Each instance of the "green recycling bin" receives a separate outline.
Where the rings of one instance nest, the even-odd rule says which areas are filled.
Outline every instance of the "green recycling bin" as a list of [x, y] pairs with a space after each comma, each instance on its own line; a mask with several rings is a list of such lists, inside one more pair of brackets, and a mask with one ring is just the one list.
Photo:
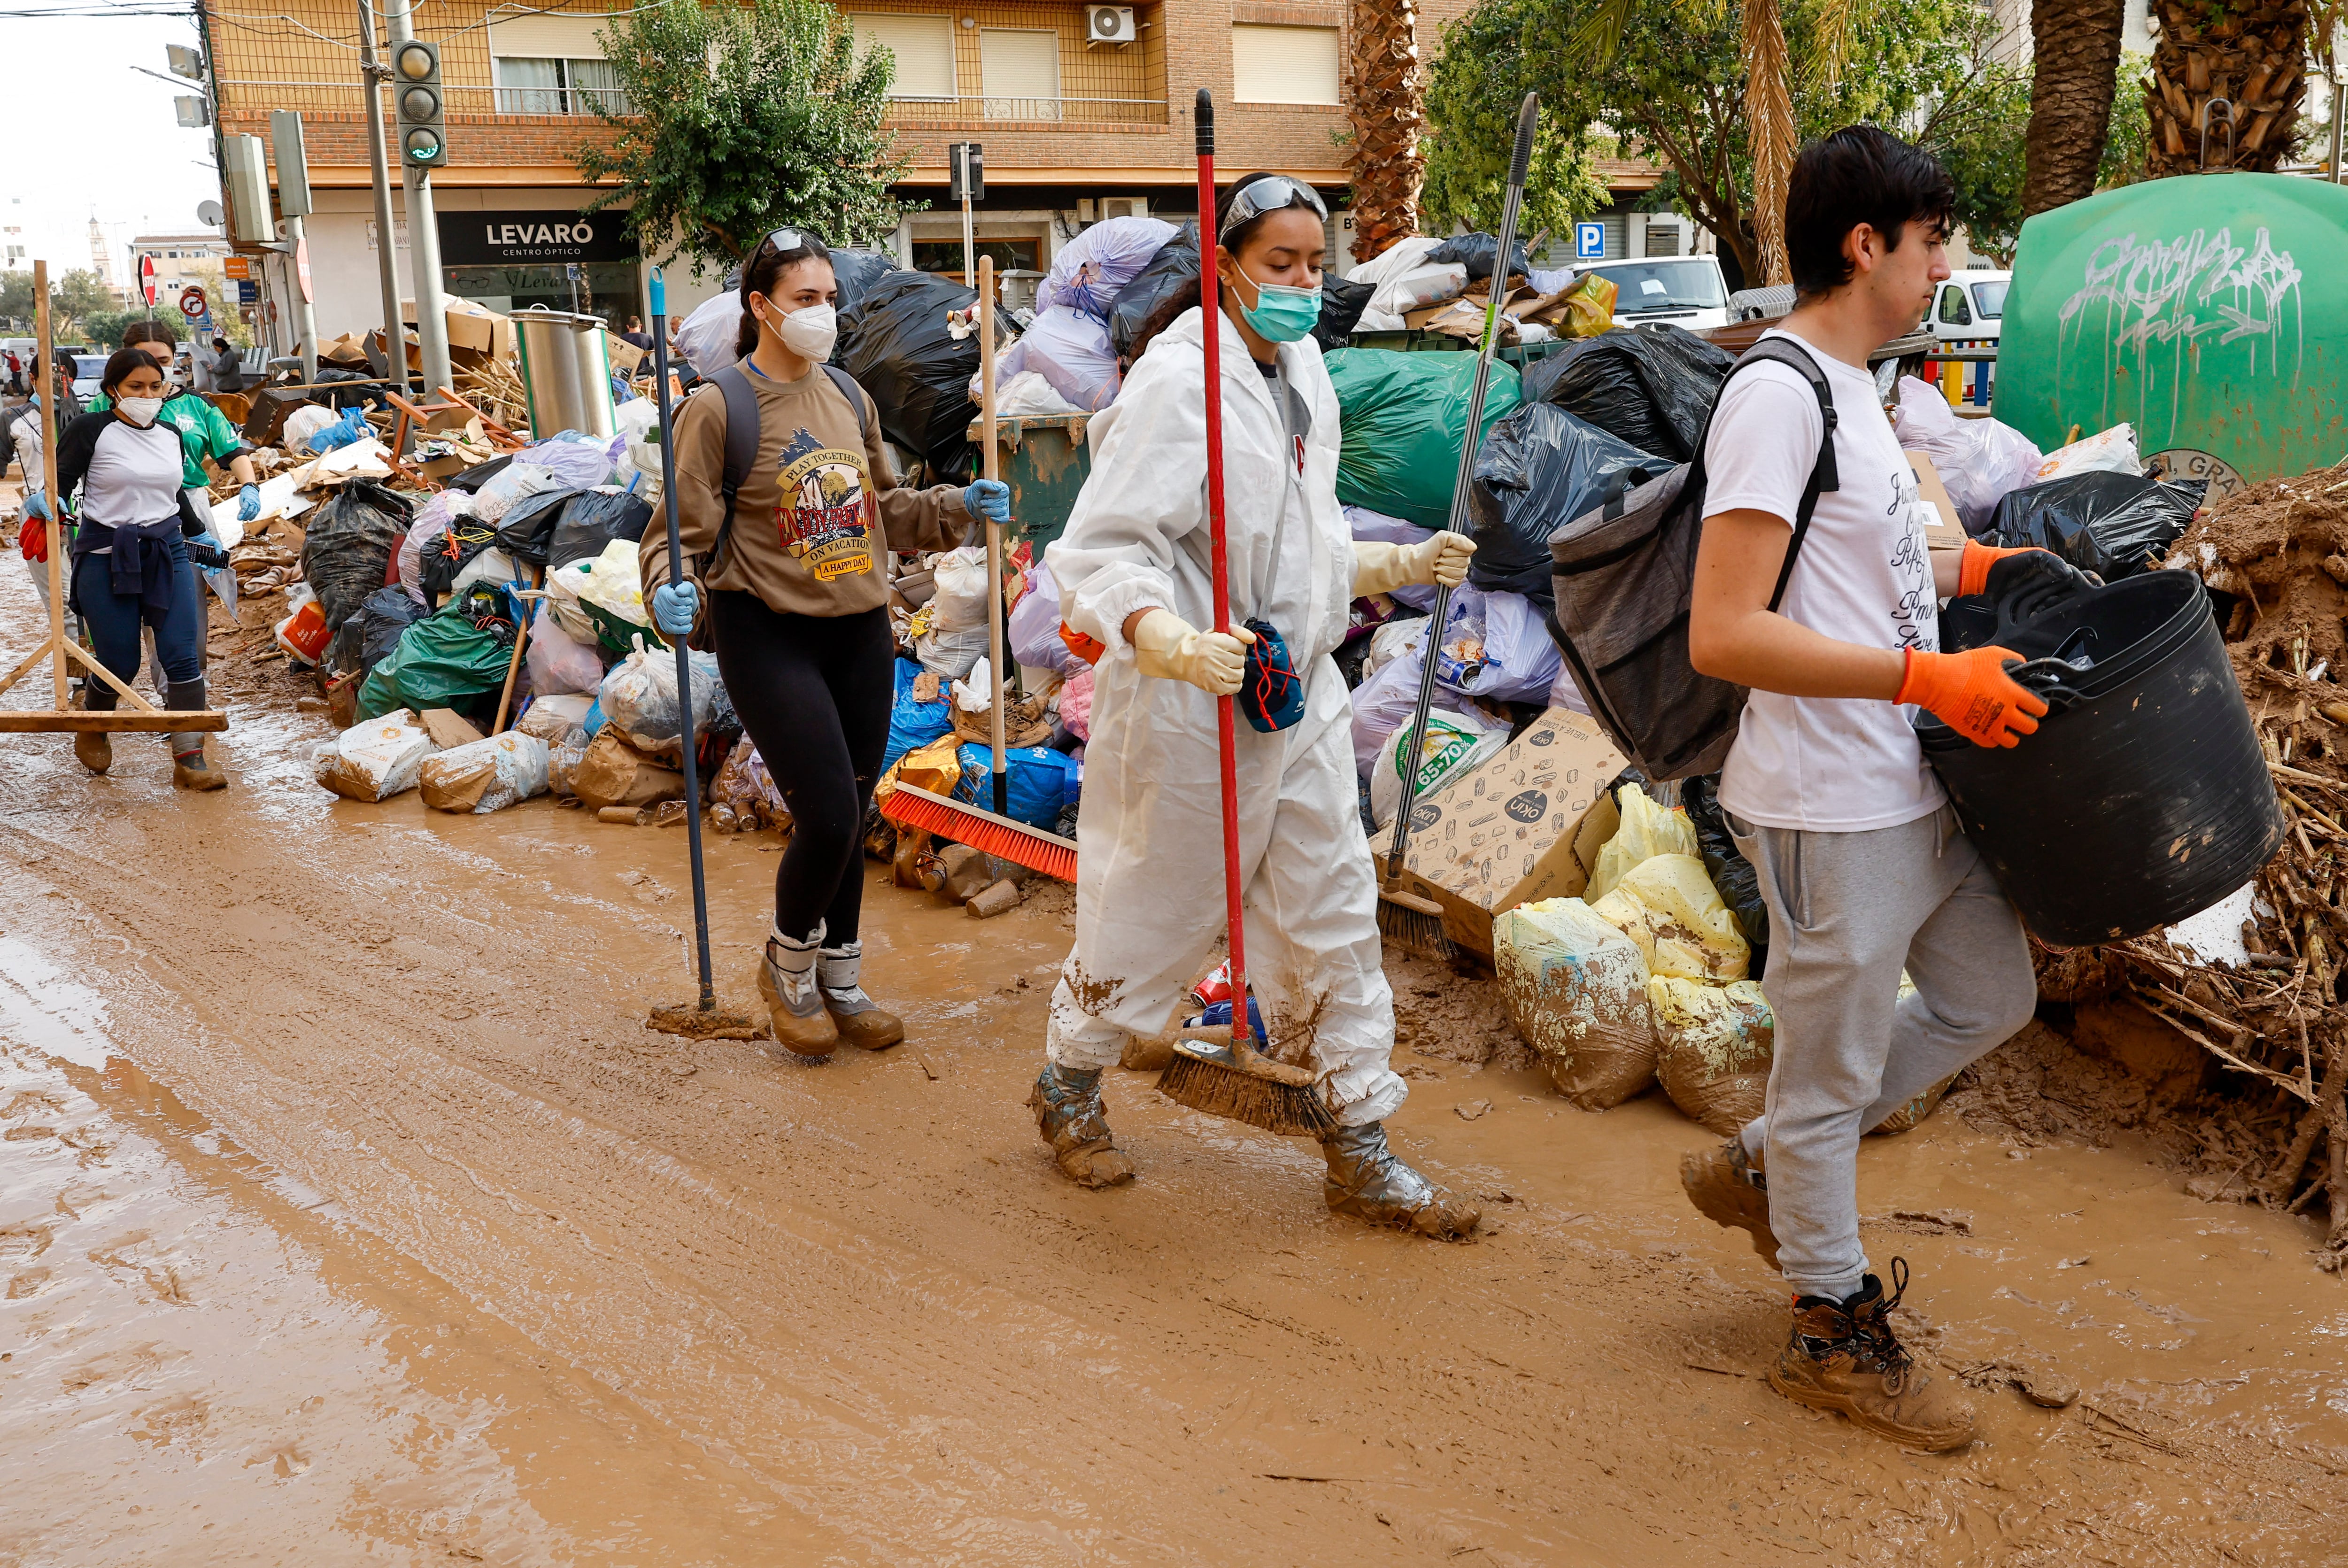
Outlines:
[[[1036, 556], [1063, 532], [1091, 466], [1086, 433], [1090, 414], [998, 418], [999, 474], [1010, 490], [1011, 527], [1006, 536], [1014, 543], [1023, 538], [1033, 543]], [[983, 421], [973, 419], [969, 428], [969, 438], [975, 443], [983, 438]], [[983, 541], [983, 533], [973, 533], [973, 542]]]
[[2298, 177], [2225, 172], [2156, 180], [2100, 194], [2031, 218], [2023, 229], [2003, 323], [1993, 412], [2048, 451], [2063, 444], [2075, 425], [2085, 434], [2129, 421], [2147, 460], [2164, 454], [2170, 477], [2209, 479], [2213, 494], [2334, 463], [2348, 452], [2348, 294], [2319, 284], [2323, 256], [2338, 257], [2348, 240], [2348, 189]]

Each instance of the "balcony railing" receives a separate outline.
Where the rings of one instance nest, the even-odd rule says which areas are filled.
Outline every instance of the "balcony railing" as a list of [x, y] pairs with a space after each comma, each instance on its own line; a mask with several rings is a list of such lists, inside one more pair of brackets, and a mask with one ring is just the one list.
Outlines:
[[1157, 125], [1168, 123], [1168, 102], [1159, 99], [1065, 97], [1025, 98], [983, 95], [970, 95], [947, 98], [895, 98], [891, 100], [888, 119], [900, 126], [962, 124], [993, 121], [1086, 125], [1109, 124]]
[[[887, 120], [896, 127], [972, 125], [991, 122], [1076, 126], [1167, 124], [1169, 105], [1164, 99], [1068, 97], [1041, 98], [967, 95], [948, 98], [891, 98]], [[593, 119], [593, 105], [600, 100], [617, 113], [626, 113], [626, 98], [620, 89], [571, 87], [517, 88], [447, 85], [442, 89], [448, 114], [547, 118]], [[222, 79], [225, 111], [233, 114], [252, 105], [357, 113], [364, 108], [360, 87], [356, 83], [297, 80]]]

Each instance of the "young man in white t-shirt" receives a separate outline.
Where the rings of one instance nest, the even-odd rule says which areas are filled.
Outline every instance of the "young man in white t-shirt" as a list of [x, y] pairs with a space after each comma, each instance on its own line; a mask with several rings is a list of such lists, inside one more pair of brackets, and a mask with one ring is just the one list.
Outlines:
[[[1772, 929], [1765, 988], [1776, 1021], [1766, 1112], [1721, 1149], [1688, 1156], [1682, 1175], [1692, 1202], [1719, 1223], [1744, 1226], [1795, 1290], [1792, 1332], [1768, 1378], [1779, 1391], [1914, 1448], [1950, 1449], [1972, 1439], [1973, 1413], [1954, 1386], [1931, 1381], [1899, 1344], [1887, 1320], [1907, 1276], [1896, 1259], [1889, 1298], [1859, 1244], [1855, 1172], [1859, 1137], [1903, 1105], [2007, 1038], [2031, 1017], [2036, 992], [2025, 934], [1993, 874], [1961, 832], [1910, 725], [1921, 706], [1982, 744], [2013, 746], [2046, 707], [2005, 674], [2006, 650], [1939, 652], [1937, 601], [2020, 573], [2071, 573], [2051, 554], [1981, 547], [1927, 554], [1925, 527], [1931, 514], [1882, 409], [1867, 356], [1915, 325], [1948, 269], [1943, 246], [1954, 189], [1933, 158], [1872, 128], [1853, 126], [1810, 145], [1797, 158], [1787, 197], [1787, 251], [1798, 304], [1778, 328], [1821, 367], [1833, 396], [1836, 490], [1821, 493], [1777, 610], [1768, 608], [1827, 427], [1815, 390], [1796, 368], [1764, 362], [1741, 368], [1725, 386], [1704, 449], [1707, 483], [1689, 625], [1690, 659], [1698, 670], [1752, 688], [1718, 792], [1737, 845], [1756, 868]], [[1898, 997], [1903, 967], [1917, 989]]]

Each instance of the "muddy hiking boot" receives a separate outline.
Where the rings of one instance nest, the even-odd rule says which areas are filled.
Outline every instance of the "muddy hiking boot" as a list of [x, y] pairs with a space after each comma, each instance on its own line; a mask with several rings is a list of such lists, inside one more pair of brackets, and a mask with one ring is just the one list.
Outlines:
[[1691, 1151], [1682, 1158], [1681, 1175], [1684, 1190], [1697, 1211], [1721, 1226], [1746, 1229], [1751, 1235], [1755, 1249], [1772, 1268], [1778, 1265], [1778, 1244], [1770, 1227], [1766, 1180], [1762, 1170], [1752, 1163], [1738, 1133], [1718, 1148]]
[[1903, 1296], [1909, 1275], [1904, 1259], [1894, 1258], [1891, 1266], [1894, 1289], [1886, 1298], [1879, 1278], [1869, 1274], [1859, 1293], [1842, 1301], [1822, 1296], [1796, 1297], [1788, 1342], [1767, 1373], [1769, 1384], [1784, 1396], [1812, 1408], [1838, 1411], [1860, 1427], [1905, 1447], [1938, 1453], [1962, 1447], [1973, 1439], [1975, 1418], [1972, 1402], [1952, 1384], [1935, 1382], [1921, 1370], [1894, 1334], [1888, 1316]]
[[[176, 788], [201, 791], [223, 789], [228, 779], [211, 758], [204, 731], [170, 732], [167, 738], [173, 758], [173, 783]], [[192, 682], [170, 684], [166, 696], [165, 709], [176, 712], [201, 711], [206, 706], [206, 683], [201, 678]]]
[[841, 1035], [819, 992], [817, 977], [822, 928], [820, 924], [805, 943], [772, 932], [764, 950], [758, 986], [770, 1013], [775, 1045], [803, 1057], [827, 1057], [839, 1045]]
[[860, 986], [861, 942], [820, 948], [817, 979], [824, 1007], [829, 1015], [840, 1039], [867, 1050], [879, 1050], [899, 1044], [906, 1037], [903, 1023], [898, 1016], [877, 1006]]
[[1464, 1240], [1475, 1232], [1481, 1212], [1426, 1180], [1390, 1150], [1382, 1123], [1374, 1122], [1340, 1129], [1321, 1142], [1328, 1172], [1324, 1179], [1324, 1202], [1331, 1212], [1442, 1240]]
[[1047, 1062], [1038, 1076], [1025, 1104], [1035, 1112], [1040, 1137], [1050, 1146], [1056, 1166], [1070, 1179], [1086, 1189], [1098, 1189], [1131, 1181], [1136, 1169], [1124, 1153], [1115, 1148], [1100, 1092], [1101, 1068], [1084, 1072]]

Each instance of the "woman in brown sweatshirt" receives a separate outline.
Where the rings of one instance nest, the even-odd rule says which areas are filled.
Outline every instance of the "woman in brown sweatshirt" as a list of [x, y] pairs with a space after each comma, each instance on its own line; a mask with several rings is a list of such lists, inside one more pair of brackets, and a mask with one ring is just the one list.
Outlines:
[[[860, 387], [827, 364], [834, 339], [836, 285], [827, 247], [808, 231], [781, 228], [763, 240], [742, 273], [739, 364], [720, 372], [678, 410], [675, 440], [679, 520], [687, 582], [669, 587], [665, 533], [648, 530], [639, 562], [657, 624], [671, 636], [697, 632], [715, 651], [731, 700], [791, 810], [794, 834], [777, 871], [775, 925], [766, 946], [761, 980], [778, 1045], [803, 1057], [826, 1057], [842, 1038], [876, 1050], [903, 1039], [902, 1022], [872, 1004], [860, 986], [860, 829], [884, 753], [893, 693], [893, 640], [887, 614], [884, 552], [945, 549], [958, 542], [973, 511], [1007, 518], [1007, 489], [994, 480], [916, 490], [898, 485], [880, 438], [877, 409]], [[729, 378], [756, 396], [757, 450], [728, 509], [724, 482]]]

